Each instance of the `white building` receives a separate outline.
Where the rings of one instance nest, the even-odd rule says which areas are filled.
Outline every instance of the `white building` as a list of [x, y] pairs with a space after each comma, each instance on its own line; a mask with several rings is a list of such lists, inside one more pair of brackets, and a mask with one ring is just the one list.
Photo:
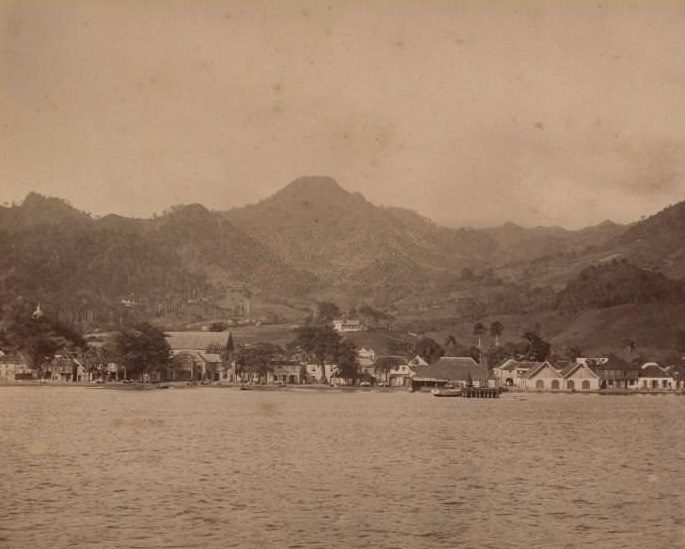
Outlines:
[[333, 329], [339, 333], [356, 332], [364, 330], [364, 326], [360, 320], [343, 319], [334, 319], [333, 322]]
[[599, 390], [601, 381], [600, 376], [591, 369], [587, 362], [581, 360], [569, 366], [562, 371], [563, 381], [563, 389], [570, 391], [595, 391]]
[[523, 381], [523, 387], [528, 389], [543, 390], [561, 390], [563, 378], [562, 374], [548, 362], [540, 362], [527, 373]]
[[675, 386], [675, 381], [671, 374], [665, 369], [655, 362], [647, 362], [641, 366], [638, 372], [638, 390], [672, 390]]
[[518, 361], [514, 359], [509, 359], [493, 369], [493, 375], [496, 381], [501, 385], [511, 387], [526, 388], [526, 377], [529, 371], [544, 363], [528, 361]]

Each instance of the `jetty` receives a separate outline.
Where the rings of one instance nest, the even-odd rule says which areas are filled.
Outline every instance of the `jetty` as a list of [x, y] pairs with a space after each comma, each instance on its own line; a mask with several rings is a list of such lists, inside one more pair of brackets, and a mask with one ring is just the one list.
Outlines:
[[500, 394], [499, 388], [487, 387], [467, 387], [469, 386], [461, 388], [461, 396], [464, 398], [499, 398]]

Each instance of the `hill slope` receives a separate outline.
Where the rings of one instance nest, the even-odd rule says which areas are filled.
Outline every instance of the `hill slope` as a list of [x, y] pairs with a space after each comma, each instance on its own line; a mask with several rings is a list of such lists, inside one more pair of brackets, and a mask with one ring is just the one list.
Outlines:
[[19, 295], [40, 302], [73, 322], [112, 323], [122, 314], [122, 300], [127, 299], [130, 307], [152, 314], [170, 310], [177, 314], [192, 300], [219, 303], [231, 290], [261, 294], [294, 295], [310, 290], [318, 283], [313, 275], [292, 268], [226, 220], [200, 206], [179, 207], [157, 219], [135, 220], [112, 215], [97, 220], [72, 208], [61, 201], [31, 195], [22, 205], [0, 210], [0, 298], [5, 301]]
[[262, 243], [289, 264], [309, 271], [330, 284], [335, 284], [345, 281], [363, 285], [371, 280], [363, 276], [365, 269], [386, 265], [390, 266], [402, 263], [421, 266], [435, 272], [442, 273], [475, 264], [483, 265], [494, 243], [487, 235], [469, 229], [457, 230], [443, 228], [408, 210], [378, 207], [367, 201], [359, 193], [352, 194], [343, 189], [332, 179], [324, 177], [304, 177], [293, 182], [273, 196], [256, 204], [225, 212], [226, 218]]

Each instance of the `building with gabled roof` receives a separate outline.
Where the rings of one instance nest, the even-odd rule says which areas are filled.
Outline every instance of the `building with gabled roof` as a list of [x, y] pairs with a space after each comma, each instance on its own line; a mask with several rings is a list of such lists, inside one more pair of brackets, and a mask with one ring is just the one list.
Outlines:
[[600, 377], [590, 367], [586, 361], [579, 361], [570, 364], [560, 371], [563, 378], [563, 389], [570, 391], [597, 391], [600, 387]]
[[530, 389], [541, 390], [552, 390], [554, 391], [561, 390], [563, 378], [561, 372], [554, 367], [550, 362], [537, 362], [534, 367], [529, 370], [523, 381], [523, 387]]
[[638, 386], [640, 390], [672, 390], [675, 386], [675, 381], [671, 373], [655, 362], [647, 362], [640, 367], [638, 371]]
[[512, 387], [525, 388], [526, 384], [525, 380], [528, 372], [542, 363], [530, 361], [520, 361], [513, 359], [508, 359], [501, 364], [493, 369], [493, 375], [496, 381], [501, 385]]

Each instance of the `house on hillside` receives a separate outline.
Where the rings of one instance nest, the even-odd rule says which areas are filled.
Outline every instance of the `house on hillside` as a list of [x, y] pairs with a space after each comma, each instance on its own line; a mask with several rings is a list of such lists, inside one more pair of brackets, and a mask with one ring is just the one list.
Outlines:
[[638, 386], [639, 390], [673, 390], [675, 387], [675, 380], [670, 372], [655, 362], [647, 362], [640, 367], [638, 371]]
[[357, 319], [334, 319], [333, 322], [333, 329], [340, 333], [356, 332], [363, 331], [365, 328], [361, 321]]
[[537, 362], [535, 366], [526, 373], [522, 386], [528, 389], [543, 390], [550, 390], [554, 391], [561, 390], [563, 378], [562, 374], [549, 362]]
[[413, 389], [442, 387], [449, 383], [458, 386], [466, 386], [470, 384], [477, 387], [487, 384], [488, 376], [488, 372], [486, 367], [477, 363], [472, 357], [443, 357], [432, 364], [417, 367], [411, 383]]
[[639, 366], [629, 363], [617, 356], [612, 355], [603, 360], [589, 365], [600, 378], [600, 389], [614, 390], [637, 389], [638, 385], [638, 380]]
[[600, 387], [600, 377], [590, 367], [586, 361], [578, 361], [578, 362], [570, 364], [564, 368], [561, 372], [563, 379], [563, 389], [570, 391], [597, 391]]
[[501, 385], [511, 387], [526, 388], [526, 377], [529, 371], [542, 363], [529, 361], [520, 361], [513, 359], [509, 359], [493, 369], [493, 375], [496, 381]]

